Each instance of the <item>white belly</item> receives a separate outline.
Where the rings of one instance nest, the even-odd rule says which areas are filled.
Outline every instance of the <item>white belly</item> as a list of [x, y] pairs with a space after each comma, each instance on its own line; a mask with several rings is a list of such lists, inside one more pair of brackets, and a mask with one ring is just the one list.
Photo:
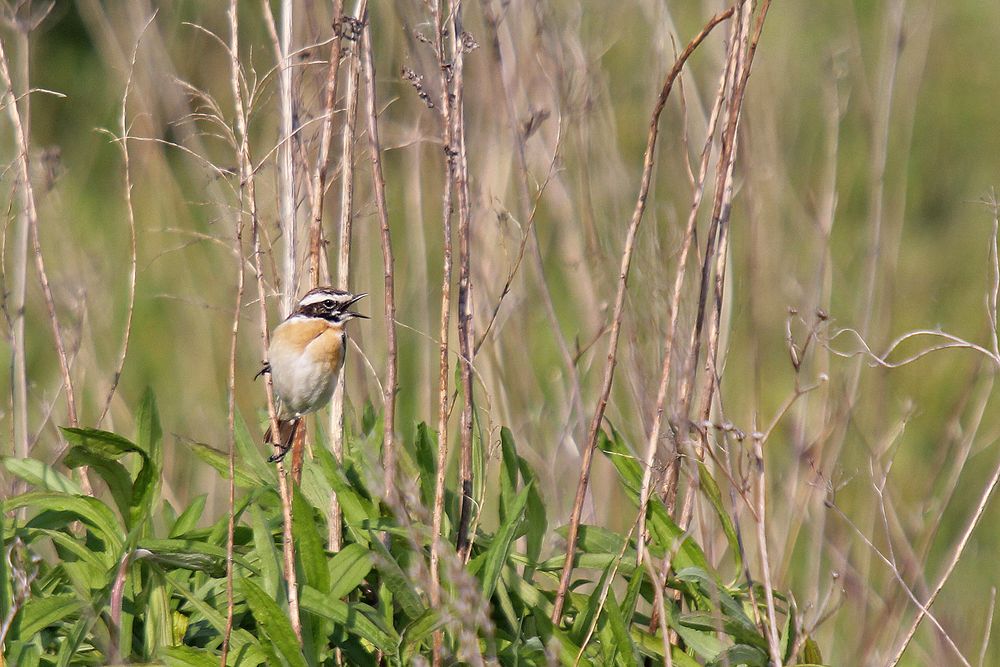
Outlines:
[[273, 346], [270, 352], [271, 378], [278, 403], [279, 419], [290, 419], [316, 411], [322, 407], [330, 400], [343, 363], [343, 354], [337, 354], [335, 359], [330, 359], [329, 355], [317, 354], [314, 344], [309, 344], [300, 353], [293, 352], [291, 346]]

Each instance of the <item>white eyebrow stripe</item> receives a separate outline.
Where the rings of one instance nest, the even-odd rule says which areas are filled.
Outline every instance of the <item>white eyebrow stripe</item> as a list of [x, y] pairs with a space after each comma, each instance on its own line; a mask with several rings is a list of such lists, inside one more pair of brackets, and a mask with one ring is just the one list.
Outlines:
[[299, 306], [302, 307], [322, 302], [329, 299], [339, 303], [345, 303], [351, 299], [352, 295], [345, 293], [321, 292], [317, 292], [306, 296], [299, 302]]

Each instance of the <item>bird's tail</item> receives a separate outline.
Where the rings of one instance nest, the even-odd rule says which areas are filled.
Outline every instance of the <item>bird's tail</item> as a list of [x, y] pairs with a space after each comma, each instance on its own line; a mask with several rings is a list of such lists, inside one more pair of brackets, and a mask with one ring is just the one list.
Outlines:
[[282, 460], [290, 449], [292, 445], [300, 420], [297, 418], [290, 420], [278, 420], [278, 437], [274, 439], [273, 428], [269, 426], [264, 437], [265, 444], [270, 444], [277, 448], [275, 453], [270, 456], [268, 462], [278, 462]]

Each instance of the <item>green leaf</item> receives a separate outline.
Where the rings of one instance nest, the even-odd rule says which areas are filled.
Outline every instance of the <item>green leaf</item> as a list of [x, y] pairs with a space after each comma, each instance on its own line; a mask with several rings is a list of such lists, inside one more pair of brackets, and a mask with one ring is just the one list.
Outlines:
[[823, 663], [822, 655], [817, 642], [810, 637], [805, 640], [802, 651], [802, 661], [805, 663], [816, 664], [818, 665]]
[[[138, 542], [137, 549], [137, 558], [151, 561], [169, 568], [173, 567], [205, 572], [214, 577], [221, 577], [225, 575], [226, 559], [226, 549], [200, 540], [146, 538]], [[234, 554], [234, 563], [252, 570], [250, 564], [241, 556]]]
[[308, 586], [304, 586], [301, 592], [300, 599], [301, 608], [319, 616], [330, 619], [343, 626], [346, 631], [369, 642], [379, 650], [388, 655], [395, 655], [399, 642], [399, 638], [392, 629], [377, 621], [375, 611], [366, 605], [346, 603], [338, 599], [333, 599]]
[[437, 448], [438, 444], [437, 437], [428, 427], [425, 423], [421, 422], [418, 426], [415, 440], [416, 460], [419, 471], [422, 501], [428, 507], [432, 507], [434, 503], [435, 491], [435, 483], [437, 471]]
[[265, 590], [272, 598], [276, 598], [281, 590], [280, 584], [281, 570], [281, 559], [272, 534], [262, 509], [255, 503], [251, 508], [251, 522], [253, 531], [254, 553], [257, 557], [261, 575], [262, 584]]
[[539, 561], [544, 540], [548, 531], [548, 525], [545, 504], [539, 491], [539, 486], [535, 481], [535, 476], [526, 460], [519, 456], [518, 465], [521, 477], [525, 485], [530, 487], [526, 508], [525, 534], [526, 550], [525, 554], [529, 562], [524, 571], [525, 580], [532, 581], [534, 566]]
[[329, 578], [331, 582], [329, 597], [334, 598], [342, 598], [359, 586], [371, 570], [373, 566], [372, 554], [364, 547], [356, 543], [350, 543], [329, 560]]
[[743, 572], [743, 561], [739, 541], [734, 524], [724, 505], [719, 487], [703, 462], [698, 462], [700, 487], [708, 498], [718, 517], [728, 541], [730, 549], [733, 555], [736, 572]]
[[201, 494], [193, 499], [190, 504], [181, 514], [173, 524], [170, 530], [169, 538], [178, 538], [195, 529], [204, 512], [207, 498], [207, 494]]
[[145, 656], [154, 657], [164, 648], [171, 646], [173, 642], [173, 619], [170, 604], [170, 596], [162, 574], [153, 568], [145, 584], [146, 603], [142, 614]]
[[21, 459], [3, 456], [0, 460], [8, 471], [40, 490], [73, 495], [84, 495], [82, 489], [76, 482], [62, 474], [53, 467], [39, 460], [29, 458]]
[[[26, 506], [41, 512], [36, 519], [46, 512], [63, 513], [71, 515], [94, 529], [112, 552], [120, 552], [124, 546], [121, 527], [113, 513], [101, 502], [93, 498], [41, 492], [31, 492], [3, 500], [0, 506], [4, 512], [10, 512]], [[70, 521], [60, 522], [67, 526]]]
[[63, 461], [64, 465], [70, 468], [86, 467], [97, 473], [107, 485], [121, 517], [126, 521], [130, 521], [130, 509], [132, 502], [132, 480], [130, 474], [122, 464], [81, 446], [77, 446], [69, 450]]
[[483, 563], [480, 578], [482, 585], [482, 593], [483, 599], [488, 601], [492, 596], [503, 567], [508, 561], [511, 547], [521, 523], [531, 486], [529, 484], [516, 496], [508, 509], [509, 513], [506, 521], [497, 531], [489, 548], [476, 559], [483, 558]]
[[162, 655], [165, 667], [218, 667], [219, 663], [219, 659], [215, 654], [204, 649], [197, 649], [184, 646], [174, 646], [168, 648], [163, 651]]
[[[651, 500], [648, 505], [647, 525], [654, 543], [659, 553], [673, 553], [673, 564], [678, 568], [697, 566], [706, 572], [712, 572], [704, 553], [694, 540], [671, 519], [664, 505], [656, 500]], [[639, 507], [642, 472], [639, 462], [615, 431], [610, 439], [602, 430], [598, 445], [616, 468], [625, 486], [625, 490], [635, 507]]]
[[728, 648], [723, 651], [713, 660], [707, 663], [706, 667], [718, 667], [734, 665], [744, 665], [747, 667], [766, 667], [770, 664], [768, 655], [762, 650], [756, 647], [738, 644]]
[[375, 567], [381, 576], [382, 581], [395, 597], [403, 611], [412, 621], [424, 614], [425, 607], [421, 600], [419, 595], [406, 574], [379, 539], [373, 537], [369, 542], [376, 549]]
[[613, 589], [609, 591], [605, 605], [605, 611], [614, 641], [614, 651], [620, 662], [628, 666], [634, 666], [638, 667], [640, 658], [638, 652], [629, 634], [627, 625], [616, 600]]
[[54, 595], [46, 597], [31, 597], [19, 612], [17, 617], [19, 625], [18, 639], [27, 640], [46, 628], [60, 622], [76, 618], [84, 607], [84, 603], [72, 595]]
[[[229, 479], [228, 454], [202, 443], [186, 442], [186, 444], [198, 458], [216, 470], [225, 481]], [[262, 486], [264, 482], [248, 472], [243, 465], [237, 464], [235, 468], [235, 485], [242, 488], [252, 488]]]
[[284, 663], [292, 667], [308, 667], [286, 612], [269, 596], [249, 578], [241, 578], [240, 584], [254, 617]]
[[500, 474], [500, 487], [499, 510], [500, 522], [505, 523], [510, 512], [508, 506], [513, 501], [519, 476], [518, 457], [511, 432], [505, 427], [501, 429], [500, 437], [502, 462]]
[[312, 507], [305, 499], [298, 488], [294, 488], [292, 503], [293, 516], [292, 527], [293, 538], [295, 542], [295, 551], [303, 570], [305, 583], [323, 592], [329, 591], [330, 581], [326, 554], [320, 534], [320, 529]]

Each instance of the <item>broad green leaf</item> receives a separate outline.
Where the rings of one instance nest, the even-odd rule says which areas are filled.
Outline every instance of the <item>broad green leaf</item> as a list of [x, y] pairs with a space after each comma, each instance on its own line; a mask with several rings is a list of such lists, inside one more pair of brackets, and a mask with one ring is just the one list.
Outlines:
[[333, 598], [342, 598], [359, 586], [371, 570], [373, 566], [372, 554], [364, 547], [356, 543], [350, 543], [329, 560], [329, 577], [331, 584], [329, 596]]
[[[186, 444], [197, 457], [217, 471], [224, 480], [229, 480], [228, 454], [202, 443], [186, 442]], [[240, 463], [235, 466], [235, 485], [242, 488], [251, 488], [263, 485], [262, 481], [247, 471]]]
[[698, 462], [700, 487], [708, 498], [718, 517], [728, 541], [734, 560], [736, 572], [743, 572], [743, 563], [740, 545], [734, 524], [724, 505], [719, 487], [703, 462]]
[[[147, 538], [140, 541], [138, 545], [137, 557], [164, 565], [205, 572], [216, 577], [224, 576], [227, 555], [224, 547], [198, 540], [178, 539], [157, 539]], [[234, 563], [253, 571], [251, 565], [240, 555], [234, 553]]]
[[170, 604], [170, 596], [162, 574], [153, 568], [145, 568], [151, 570], [145, 584], [146, 604], [142, 612], [145, 656], [154, 657], [163, 649], [173, 644], [173, 619]]
[[73, 595], [55, 595], [46, 597], [33, 597], [29, 599], [18, 613], [19, 633], [19, 639], [27, 640], [45, 628], [62, 621], [76, 618], [85, 604]]
[[330, 619], [344, 627], [346, 631], [367, 641], [386, 654], [394, 655], [400, 639], [391, 629], [375, 619], [375, 612], [365, 605], [346, 603], [338, 599], [333, 599], [306, 585], [301, 591], [300, 600], [301, 608], [319, 616]]
[[526, 555], [529, 562], [524, 571], [525, 580], [532, 581], [534, 565], [539, 562], [541, 552], [544, 540], [548, 531], [548, 525], [545, 504], [539, 491], [539, 486], [535, 481], [534, 473], [525, 459], [519, 456], [518, 465], [521, 477], [525, 485], [530, 487], [525, 514], [526, 520], [524, 524], [526, 528], [525, 538], [526, 546]]
[[67, 477], [51, 466], [39, 460], [29, 458], [21, 459], [9, 457], [1, 457], [4, 467], [14, 475], [24, 480], [39, 490], [76, 495], [84, 495], [82, 490], [78, 483]]
[[101, 502], [93, 498], [41, 492], [30, 492], [1, 501], [2, 511], [7, 512], [26, 507], [36, 510], [68, 514], [95, 529], [101, 538], [109, 547], [112, 552], [120, 552], [124, 546], [121, 527], [113, 513]]
[[498, 529], [490, 547], [479, 558], [483, 558], [483, 563], [480, 578], [482, 585], [482, 593], [483, 599], [488, 601], [492, 596], [503, 567], [507, 563], [511, 547], [521, 523], [530, 489], [530, 485], [521, 490], [513, 500], [508, 510], [507, 520]]
[[[184, 599], [221, 636], [225, 632], [226, 620], [225, 616], [209, 604], [190, 587], [181, 577], [165, 572], [164, 577], [178, 595]], [[264, 662], [266, 657], [256, 637], [243, 629], [234, 629], [231, 638], [231, 643], [234, 653], [242, 652], [252, 664], [260, 664]]]
[[290, 667], [308, 667], [286, 612], [280, 606], [248, 577], [240, 580], [241, 589], [254, 616], [264, 633], [271, 642], [282, 661]]
[[150, 515], [159, 493], [160, 485], [160, 474], [163, 464], [162, 441], [162, 432], [155, 397], [151, 389], [147, 388], [136, 415], [136, 445], [148, 456], [136, 477], [133, 492], [133, 519], [137, 522]]
[[130, 522], [130, 510], [132, 502], [132, 477], [122, 464], [103, 455], [99, 452], [90, 450], [82, 445], [70, 449], [63, 461], [64, 465], [72, 469], [86, 467], [97, 474], [106, 484], [117, 507], [119, 514], [125, 521]]
[[219, 663], [219, 659], [215, 654], [204, 649], [197, 649], [185, 646], [174, 646], [168, 648], [163, 651], [162, 655], [165, 667], [218, 667]]
[[[698, 567], [707, 572], [712, 572], [703, 551], [670, 517], [662, 503], [652, 499], [648, 506], [647, 526], [659, 553], [673, 553], [673, 564], [678, 568], [693, 566]], [[635, 507], [639, 506], [642, 471], [638, 461], [615, 431], [610, 438], [602, 430], [598, 445], [616, 468], [624, 484], [625, 490]]]
[[267, 462], [267, 458], [270, 454], [269, 448], [252, 437], [246, 423], [241, 414], [237, 414], [235, 425], [235, 440], [238, 456], [238, 462], [245, 466], [244, 470], [247, 475], [256, 480], [256, 484], [273, 488], [277, 488], [277, 475], [276, 466]]
[[717, 658], [707, 663], [706, 667], [720, 667], [734, 665], [744, 665], [747, 667], [768, 667], [770, 663], [768, 654], [759, 648], [742, 644], [738, 644], [728, 648], [721, 652]]
[[254, 504], [251, 508], [251, 520], [253, 531], [254, 548], [261, 574], [262, 584], [265, 590], [272, 598], [277, 598], [281, 589], [280, 583], [281, 573], [281, 557], [275, 544], [273, 536], [263, 512], [258, 505]]
[[417, 427], [415, 442], [415, 457], [419, 472], [419, 479], [421, 490], [422, 502], [428, 507], [433, 507], [435, 492], [435, 484], [437, 469], [438, 440], [437, 435], [433, 433], [425, 423], [421, 422]]
[[413, 621], [424, 613], [425, 607], [412, 583], [409, 578], [379, 539], [372, 537], [369, 542], [376, 549], [375, 566], [381, 576], [382, 581], [392, 593], [402, 610]]
[[320, 526], [317, 521], [312, 507], [305, 499], [298, 489], [294, 487], [292, 502], [293, 515], [292, 528], [293, 537], [295, 542], [295, 551], [304, 574], [304, 583], [324, 592], [329, 591], [330, 583], [326, 554], [320, 534]]
[[195, 497], [190, 504], [181, 514], [173, 524], [170, 530], [169, 538], [179, 538], [197, 527], [198, 522], [204, 513], [207, 496], [207, 494], [202, 494]]
[[513, 502], [519, 476], [518, 458], [512, 434], [505, 426], [500, 432], [501, 454], [502, 463], [500, 473], [499, 510], [500, 524], [506, 523], [509, 512], [508, 505]]
[[621, 664], [638, 667], [640, 658], [637, 650], [628, 631], [628, 627], [622, 614], [612, 589], [608, 594], [605, 604], [605, 612], [611, 632], [614, 638], [614, 650], [615, 656]]

